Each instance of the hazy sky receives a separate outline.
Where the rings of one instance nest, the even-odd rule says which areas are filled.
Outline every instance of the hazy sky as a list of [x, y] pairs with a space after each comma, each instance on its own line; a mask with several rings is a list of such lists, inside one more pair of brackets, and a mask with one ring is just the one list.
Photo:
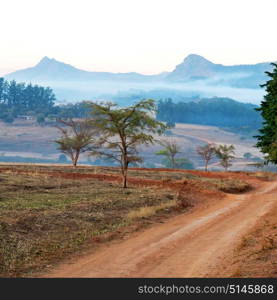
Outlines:
[[86, 70], [95, 71], [128, 72], [133, 71], [148, 74], [170, 71], [190, 53], [194, 53], [202, 55], [216, 63], [231, 64], [252, 63], [277, 60], [276, 23], [277, 1], [273, 0], [77, 0], [10, 0], [1, 2], [1, 15], [0, 22], [1, 30], [0, 75], [19, 69], [35, 65], [44, 56], [48, 56]]

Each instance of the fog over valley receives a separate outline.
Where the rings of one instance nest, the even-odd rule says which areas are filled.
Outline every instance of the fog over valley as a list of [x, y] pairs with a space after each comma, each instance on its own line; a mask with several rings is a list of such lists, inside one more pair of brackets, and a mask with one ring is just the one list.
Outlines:
[[[155, 75], [145, 75], [133, 72], [129, 73], [92, 72], [84, 71], [59, 61], [45, 57], [36, 66], [14, 72], [6, 75], [5, 79], [20, 82], [30, 82], [34, 84], [51, 87], [54, 91], [57, 97], [58, 103], [75, 102], [83, 100], [93, 100], [97, 99], [108, 100], [112, 100], [123, 105], [127, 105], [132, 103], [132, 99], [150, 97], [159, 99], [169, 97], [176, 101], [184, 100], [193, 97], [228, 97], [243, 102], [259, 104], [262, 99], [264, 92], [260, 85], [264, 83], [266, 79], [264, 72], [272, 70], [270, 63], [260, 63], [252, 65], [243, 65], [227, 66], [219, 64], [215, 64], [199, 55], [191, 54], [186, 57], [172, 72], [165, 72]], [[125, 101], [119, 99], [125, 96]]]

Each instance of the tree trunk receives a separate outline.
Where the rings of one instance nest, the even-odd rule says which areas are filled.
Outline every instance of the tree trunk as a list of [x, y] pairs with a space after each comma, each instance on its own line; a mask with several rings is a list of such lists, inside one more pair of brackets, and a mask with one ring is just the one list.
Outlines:
[[171, 155], [172, 167], [174, 170], [176, 167], [175, 159], [174, 155]]
[[127, 173], [128, 165], [124, 164], [122, 167], [122, 184], [123, 188], [127, 188]]
[[205, 170], [207, 173], [208, 167], [208, 161], [205, 161]]
[[128, 161], [127, 152], [126, 142], [124, 139], [123, 144], [123, 149], [121, 159], [121, 164], [123, 180], [123, 188], [127, 188], [127, 177], [128, 163], [129, 165]]
[[79, 154], [81, 153], [77, 152], [76, 152], [73, 162], [73, 167], [76, 168], [77, 167], [77, 163], [79, 158]]
[[127, 188], [127, 172], [124, 172], [123, 177], [123, 188]]

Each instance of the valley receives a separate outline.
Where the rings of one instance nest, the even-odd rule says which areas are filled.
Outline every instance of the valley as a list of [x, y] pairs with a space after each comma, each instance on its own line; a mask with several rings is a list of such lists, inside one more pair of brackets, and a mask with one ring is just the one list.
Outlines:
[[[60, 136], [57, 128], [50, 126], [39, 126], [35, 121], [29, 120], [18, 120], [12, 124], [8, 124], [1, 122], [0, 131], [0, 161], [4, 162], [6, 157], [10, 157], [12, 162], [12, 158], [20, 157], [21, 161], [14, 159], [14, 162], [28, 162], [27, 158], [36, 160], [32, 161], [39, 163], [49, 160], [53, 163], [58, 163], [60, 153], [57, 149], [57, 145], [53, 142]], [[254, 147], [255, 143], [255, 139], [250, 137], [246, 138], [238, 134], [224, 130], [214, 126], [207, 126], [191, 124], [184, 124], [178, 123], [171, 131], [170, 135], [163, 136], [155, 138], [162, 140], [175, 140], [182, 149], [182, 155], [190, 160], [194, 164], [195, 168], [199, 168], [203, 167], [203, 163], [196, 151], [196, 147], [209, 143], [222, 144], [234, 144], [236, 151], [236, 157], [230, 170], [256, 170], [256, 168], [248, 165], [250, 163], [254, 163], [253, 159], [247, 160], [242, 156], [246, 153], [251, 153], [253, 157], [261, 159], [262, 155], [257, 148]], [[154, 154], [161, 148], [158, 144], [148, 147], [140, 147], [140, 152], [144, 160], [140, 167], [150, 166], [153, 167], [163, 167], [161, 163], [161, 158]], [[93, 164], [95, 158], [84, 155], [80, 158], [80, 164]], [[223, 169], [218, 165], [216, 161], [212, 161], [211, 169], [220, 170]]]

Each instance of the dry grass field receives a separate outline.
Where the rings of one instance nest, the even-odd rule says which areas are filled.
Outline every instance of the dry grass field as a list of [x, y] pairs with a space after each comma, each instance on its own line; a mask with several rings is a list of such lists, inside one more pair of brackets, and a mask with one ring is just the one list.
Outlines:
[[104, 167], [82, 167], [78, 168], [42, 165], [25, 165], [1, 165], [0, 173], [0, 276], [16, 277], [21, 276], [30, 276], [40, 270], [81, 249], [96, 247], [100, 242], [121, 237], [125, 234], [174, 215], [179, 214], [211, 200], [223, 199], [226, 192], [237, 193], [248, 191], [257, 180], [256, 177], [241, 173], [208, 173], [197, 171], [184, 171], [160, 169], [130, 169], [129, 189], [121, 189], [119, 169]]

